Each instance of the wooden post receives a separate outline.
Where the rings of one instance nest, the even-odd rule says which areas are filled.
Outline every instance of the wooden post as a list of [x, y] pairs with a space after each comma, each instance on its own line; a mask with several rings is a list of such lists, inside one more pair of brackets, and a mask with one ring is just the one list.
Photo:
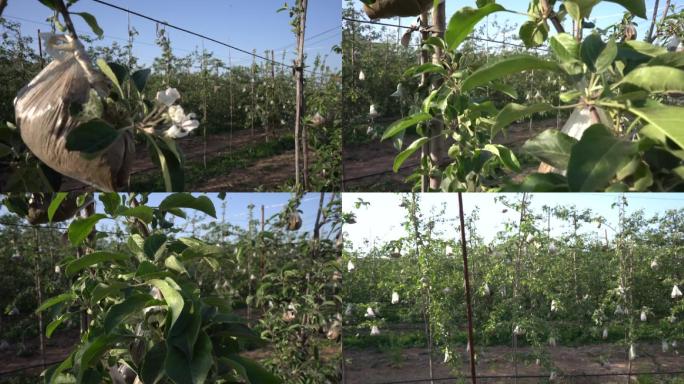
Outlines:
[[[36, 252], [34, 256], [34, 268], [35, 286], [37, 298], [39, 304], [43, 304], [41, 274], [39, 259], [42, 257], [41, 252], [39, 233], [37, 227], [33, 227]], [[41, 311], [37, 313], [38, 318], [39, 338], [39, 347], [41, 359], [41, 366], [44, 371], [45, 367], [45, 352], [44, 327], [43, 312]]]
[[476, 383], [476, 376], [474, 342], [473, 331], [472, 308], [470, 290], [470, 282], [468, 266], [467, 247], [466, 242], [465, 225], [462, 194], [460, 191], [458, 194], [461, 237], [461, 244], [463, 260], [464, 272], [465, 292], [467, 308], [468, 334], [468, 341], [470, 357], [471, 381], [474, 384]]
[[[444, 125], [442, 120], [433, 119], [430, 123], [430, 128], [428, 131], [430, 136], [429, 153], [431, 164], [438, 167], [441, 161], [444, 141], [441, 135]], [[434, 10], [432, 15], [433, 21], [432, 31], [433, 36], [443, 38], [446, 26], [445, 0], [442, 0]], [[439, 176], [430, 175], [430, 189], [436, 190], [440, 189], [441, 179]], [[436, 46], [432, 59], [432, 62], [439, 65], [442, 58], [442, 50]], [[432, 85], [432, 89], [436, 89], [441, 85], [441, 81], [434, 81]]]
[[263, 278], [264, 274], [265, 263], [263, 245], [264, 234], [263, 234], [265, 227], [265, 208], [263, 204], [261, 206], [261, 238], [262, 244], [261, 242], [260, 257], [260, 277]]
[[254, 131], [254, 126], [255, 102], [255, 96], [254, 91], [255, 81], [256, 55], [256, 49], [253, 49], [253, 58], [251, 70], [251, 97], [252, 101], [250, 117], [251, 131], [251, 136], [253, 137], [255, 132]]
[[38, 43], [39, 53], [41, 68], [42, 70], [45, 66], [45, 63], [43, 55], [42, 46], [42, 40], [40, 35], [41, 33], [40, 29], [38, 29]]
[[[296, 84], [296, 102], [295, 125], [295, 166], [296, 170], [295, 179], [296, 187], [300, 189], [300, 167], [299, 163], [300, 147], [304, 157], [304, 187], [306, 190], [308, 173], [306, 169], [306, 144], [305, 140], [306, 136], [305, 131], [302, 126], [302, 120], [304, 113], [304, 76], [303, 72], [304, 68], [304, 46], [306, 19], [308, 0], [298, 0], [299, 24], [297, 34], [297, 56], [294, 67]], [[300, 138], [300, 132], [302, 133]]]

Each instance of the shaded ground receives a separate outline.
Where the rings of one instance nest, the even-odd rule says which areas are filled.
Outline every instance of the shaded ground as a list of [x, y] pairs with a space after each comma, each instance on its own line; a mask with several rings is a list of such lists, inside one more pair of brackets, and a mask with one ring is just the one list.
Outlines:
[[[186, 185], [186, 190], [199, 191], [251, 191], [259, 189], [273, 190], [283, 185], [294, 177], [294, 151], [288, 151], [266, 158], [255, 160], [245, 167], [228, 171], [223, 175]], [[210, 161], [219, 157], [228, 156], [232, 153], [256, 146], [267, 141], [263, 130], [258, 130], [253, 136], [248, 128], [234, 132], [232, 137], [228, 134], [209, 134], [206, 139], [206, 151], [205, 140], [200, 134], [178, 140], [178, 144], [186, 158], [186, 174], [191, 173], [195, 167], [202, 167], [205, 160]], [[139, 144], [136, 148], [136, 153], [132, 171], [132, 176], [161, 180], [161, 172], [150, 160], [149, 153], [145, 145]], [[71, 190], [88, 189], [85, 185], [73, 179], [64, 179], [63, 190]], [[290, 130], [282, 129], [270, 133], [270, 140], [275, 140], [288, 134]]]
[[[412, 348], [385, 353], [375, 350], [345, 350], [346, 366], [346, 383], [374, 384], [416, 380], [416, 384], [428, 384], [430, 380], [421, 380], [428, 378], [428, 355], [425, 348]], [[617, 345], [606, 344], [578, 347], [555, 347], [549, 349], [549, 361], [556, 367], [557, 379], [553, 383], [627, 383], [627, 376], [563, 377], [568, 375], [624, 373], [628, 371], [625, 348]], [[638, 357], [633, 361], [632, 372], [665, 372], [684, 371], [684, 357], [674, 352], [662, 353], [660, 344], [654, 345], [639, 344], [637, 350]], [[476, 350], [478, 354], [477, 376], [495, 376], [514, 375], [514, 370], [512, 348], [504, 345]], [[550, 369], [536, 363], [529, 347], [519, 348], [518, 375], [542, 375], [535, 378], [519, 378], [516, 383], [530, 383], [547, 382]], [[442, 362], [442, 356], [433, 358], [433, 378], [444, 378], [457, 376]], [[639, 375], [639, 382], [647, 379], [651, 382], [674, 382], [675, 377], [684, 381], [684, 373], [677, 377], [673, 375]], [[494, 378], [478, 378], [479, 383], [513, 383], [514, 379]], [[460, 357], [463, 364], [462, 372], [469, 372], [468, 359], [464, 350]], [[454, 379], [447, 381], [435, 381], [441, 383], [458, 382]], [[638, 380], [633, 377], [632, 382]]]
[[[391, 171], [394, 159], [398, 153], [390, 140], [384, 141], [375, 140], [362, 144], [345, 146], [343, 153], [345, 191], [410, 191], [412, 185], [408, 185], [403, 181], [409, 176], [419, 163], [420, 155], [419, 151], [405, 161], [398, 173]], [[548, 128], [556, 128], [558, 122], [554, 118], [533, 122], [531, 129], [529, 122], [514, 124], [509, 127], [506, 136], [500, 135], [493, 141], [497, 143], [506, 145], [515, 150], [523, 144], [527, 139]], [[517, 181], [537, 169], [536, 165], [527, 168], [513, 179]], [[407, 136], [403, 142], [410, 143], [417, 138]], [[445, 155], [444, 159], [449, 160]]]

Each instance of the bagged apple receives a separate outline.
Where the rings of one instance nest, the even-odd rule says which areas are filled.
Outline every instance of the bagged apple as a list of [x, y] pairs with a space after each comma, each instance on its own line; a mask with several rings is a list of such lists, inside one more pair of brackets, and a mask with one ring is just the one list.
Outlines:
[[80, 41], [68, 35], [44, 34], [42, 37], [46, 44], [46, 50], [55, 59], [47, 66], [26, 86], [20, 90], [14, 102], [17, 125], [22, 139], [28, 148], [34, 155], [48, 166], [62, 174], [104, 191], [115, 191], [127, 185], [134, 152], [132, 135], [130, 131], [123, 132], [110, 144], [96, 153], [89, 153], [86, 157], [81, 151], [71, 151], [66, 148], [67, 137], [71, 131], [86, 122], [75, 110], [83, 108], [95, 94], [104, 99], [109, 93], [110, 84], [106, 77], [93, 67]]
[[375, 0], [375, 2], [371, 4], [364, 4], [364, 11], [370, 19], [388, 18], [400, 16], [403, 17], [412, 16], [416, 16], [430, 9], [433, 4], [433, 0]]

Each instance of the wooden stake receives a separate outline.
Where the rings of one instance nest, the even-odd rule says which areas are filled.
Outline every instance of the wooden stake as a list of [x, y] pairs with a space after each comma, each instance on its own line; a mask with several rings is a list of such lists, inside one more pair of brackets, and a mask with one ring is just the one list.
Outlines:
[[40, 29], [38, 29], [38, 43], [39, 53], [41, 68], [42, 70], [45, 66], [45, 65], [42, 48], [42, 40], [40, 35], [41, 33]]
[[472, 304], [470, 290], [470, 280], [468, 266], [467, 247], [466, 242], [464, 213], [463, 206], [462, 194], [460, 191], [458, 195], [461, 239], [461, 244], [463, 259], [463, 265], [465, 288], [465, 292], [467, 307], [468, 335], [468, 340], [470, 357], [471, 383], [476, 384], [475, 352], [473, 331], [472, 308]]
[[659, 5], [659, 0], [655, 0], [651, 23], [647, 34], [644, 40], [649, 43], [653, 41], [653, 34], [655, 26], [657, 20], [657, 16]]
[[[300, 189], [300, 167], [299, 162], [300, 148], [305, 147], [300, 150], [305, 154], [306, 152], [306, 142], [302, 147], [302, 143], [305, 135], [302, 125], [302, 120], [304, 113], [304, 79], [303, 75], [304, 63], [304, 46], [306, 19], [308, 0], [298, 0], [299, 22], [297, 36], [297, 58], [295, 62], [296, 98], [295, 129], [295, 169], [296, 167], [295, 181], [297, 189]], [[306, 190], [307, 184], [307, 180], [308, 173], [306, 169], [306, 159], [304, 159], [304, 187]], [[301, 138], [299, 133], [302, 132]]]

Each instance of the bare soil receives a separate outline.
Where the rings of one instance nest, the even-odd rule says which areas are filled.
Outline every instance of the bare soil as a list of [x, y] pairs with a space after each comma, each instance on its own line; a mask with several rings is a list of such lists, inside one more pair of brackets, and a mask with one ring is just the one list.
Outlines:
[[[557, 378], [553, 383], [627, 383], [629, 378], [624, 373], [628, 372], [626, 349], [622, 346], [610, 344], [595, 345], [575, 347], [554, 347], [549, 349], [549, 367], [555, 366]], [[429, 384], [428, 361], [428, 354], [425, 348], [411, 348], [392, 353], [375, 350], [345, 350], [346, 368], [345, 366], [346, 383], [376, 384], [416, 380], [415, 384]], [[632, 362], [632, 372], [667, 372], [684, 371], [684, 357], [671, 350], [667, 353], [662, 353], [660, 344], [639, 344], [637, 350], [638, 357]], [[477, 348], [477, 376], [497, 376], [514, 375], [513, 352], [512, 348], [507, 346]], [[517, 383], [530, 383], [547, 382], [551, 369], [537, 364], [529, 347], [518, 348], [518, 375], [543, 376], [531, 378], [518, 378]], [[459, 376], [445, 365], [441, 356], [433, 358], [433, 375], [435, 379]], [[478, 378], [479, 383], [514, 383], [514, 378]], [[460, 357], [462, 364], [461, 375], [469, 371], [468, 358], [464, 349]], [[651, 382], [664, 382], [672, 379], [675, 375], [650, 375]], [[590, 375], [621, 374], [617, 376], [600, 376], [568, 377], [572, 375]], [[459, 382], [455, 379], [434, 382], [443, 383]], [[637, 377], [632, 376], [631, 381], [636, 382]], [[684, 378], [684, 373], [678, 376]], [[646, 374], [638, 377], [645, 378]]]
[[[207, 180], [200, 185], [185, 186], [194, 191], [251, 191], [257, 189], [271, 190], [285, 183], [293, 177], [294, 151], [289, 151], [269, 158], [258, 160], [246, 168], [232, 170], [221, 176]], [[266, 136], [263, 130], [257, 130], [253, 136], [248, 128], [233, 133], [232, 137], [228, 134], [207, 134], [205, 150], [205, 140], [200, 134], [178, 140], [178, 144], [186, 159], [186, 169], [188, 163], [202, 163], [206, 157], [207, 161], [256, 144], [266, 142]], [[143, 174], [147, 173], [161, 177], [160, 170], [151, 162], [148, 148], [144, 145], [139, 143], [136, 147], [136, 152], [131, 174]], [[90, 189], [87, 186], [73, 179], [65, 178], [62, 188], [69, 191]], [[285, 135], [289, 130], [281, 129], [270, 133], [270, 139], [274, 139]]]
[[[406, 160], [397, 174], [392, 171], [394, 159], [398, 153], [390, 140], [384, 141], [374, 140], [374, 141], [357, 145], [349, 145], [344, 147], [343, 154], [345, 190], [384, 191], [410, 191], [411, 186], [405, 183], [406, 177], [410, 175], [419, 163], [420, 157], [419, 151]], [[557, 128], [557, 120], [553, 118], [533, 122], [531, 128], [529, 122], [513, 124], [507, 130], [506, 135], [499, 134], [493, 142], [505, 145], [515, 150], [519, 147], [528, 139], [548, 128]], [[520, 175], [516, 175], [515, 180], [519, 180], [536, 169], [536, 165], [525, 169]], [[407, 137], [404, 142], [409, 143], [418, 137]], [[448, 160], [446, 154], [443, 160]]]

